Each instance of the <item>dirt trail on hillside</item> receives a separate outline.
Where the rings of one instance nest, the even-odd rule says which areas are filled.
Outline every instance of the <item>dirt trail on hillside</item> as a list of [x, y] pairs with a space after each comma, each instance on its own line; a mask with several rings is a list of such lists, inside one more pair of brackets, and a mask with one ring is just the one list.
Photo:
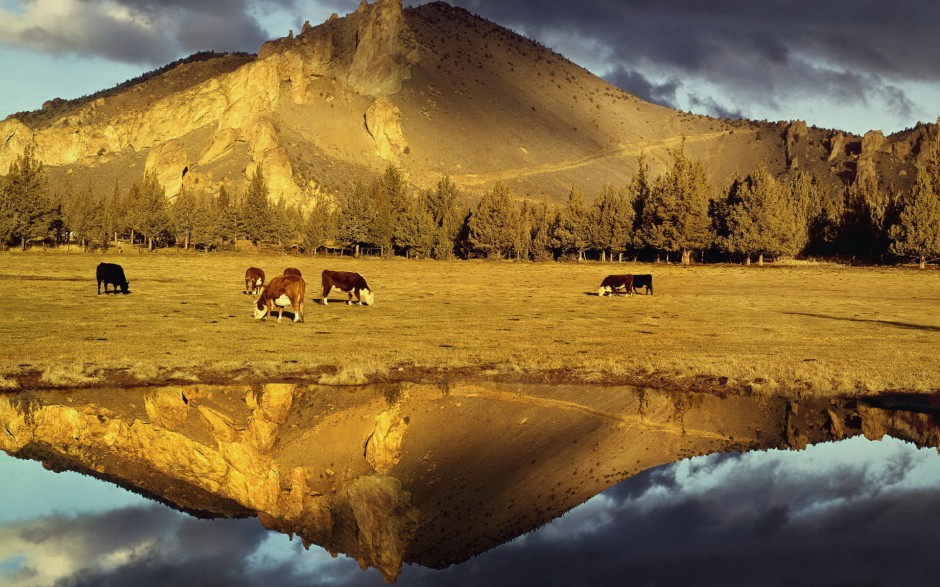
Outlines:
[[[493, 182], [573, 170], [603, 159], [633, 155], [637, 155], [646, 150], [658, 148], [666, 149], [676, 147], [684, 141], [688, 144], [716, 139], [731, 134], [731, 130], [693, 135], [677, 135], [659, 139], [644, 141], [626, 146], [619, 146], [602, 150], [586, 156], [561, 162], [540, 164], [527, 167], [480, 174], [471, 173], [451, 176], [452, 180], [465, 187], [474, 187]], [[743, 132], [754, 132], [750, 130]]]

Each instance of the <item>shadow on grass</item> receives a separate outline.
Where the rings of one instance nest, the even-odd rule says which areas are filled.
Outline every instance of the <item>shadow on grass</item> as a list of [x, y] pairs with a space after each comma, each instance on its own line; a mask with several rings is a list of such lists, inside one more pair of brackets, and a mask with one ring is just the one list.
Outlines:
[[915, 324], [895, 321], [869, 319], [809, 313], [799, 312], [783, 312], [783, 314], [797, 316], [802, 316], [829, 320], [877, 324], [907, 329], [927, 331], [930, 332], [940, 332], [940, 327], [936, 326]]

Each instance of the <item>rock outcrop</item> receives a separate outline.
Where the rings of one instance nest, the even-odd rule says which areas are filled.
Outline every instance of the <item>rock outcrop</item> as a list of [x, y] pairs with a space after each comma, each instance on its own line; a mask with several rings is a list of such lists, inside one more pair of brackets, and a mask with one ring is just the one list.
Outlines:
[[[147, 152], [145, 170], [155, 170], [169, 198], [179, 192], [186, 174], [206, 178], [206, 170], [243, 145], [252, 164], [244, 167], [246, 175], [259, 166], [264, 170], [272, 199], [297, 204], [306, 204], [306, 182], [296, 179], [293, 160], [281, 133], [279, 112], [284, 101], [300, 105], [309, 102], [309, 81], [325, 76], [338, 80], [353, 91], [372, 98], [398, 92], [417, 58], [414, 37], [403, 18], [401, 0], [380, 0], [373, 5], [365, 4], [358, 13], [314, 28], [306, 22], [300, 34], [264, 43], [257, 59], [233, 71], [157, 101], [135, 111], [126, 111], [112, 119], [99, 121], [94, 114], [101, 102], [87, 103], [45, 128], [32, 128], [13, 117], [0, 123], [0, 173], [6, 173], [11, 163], [30, 145], [46, 166], [95, 165], [125, 154]], [[402, 138], [397, 120], [382, 119], [388, 130], [375, 144], [379, 156], [391, 160]], [[193, 143], [188, 137], [209, 130], [212, 138], [191, 160], [185, 145]], [[47, 109], [60, 106], [61, 102], [49, 101]]]
[[401, 128], [401, 112], [387, 97], [380, 97], [374, 101], [365, 114], [365, 124], [368, 132], [375, 142], [377, 153], [386, 161], [397, 163], [401, 155], [407, 147]]

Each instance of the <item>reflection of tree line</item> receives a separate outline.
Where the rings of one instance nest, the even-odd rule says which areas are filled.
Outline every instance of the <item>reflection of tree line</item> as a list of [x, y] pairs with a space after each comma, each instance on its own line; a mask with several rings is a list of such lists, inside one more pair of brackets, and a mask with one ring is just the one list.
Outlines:
[[803, 173], [780, 179], [762, 167], [744, 176], [736, 175], [726, 187], [716, 192], [707, 184], [705, 164], [687, 158], [682, 148], [671, 151], [671, 165], [654, 179], [643, 156], [629, 186], [606, 186], [590, 204], [581, 190], [573, 187], [564, 205], [514, 200], [507, 187], [497, 184], [473, 205], [447, 176], [432, 189], [409, 194], [401, 171], [392, 165], [372, 183], [359, 183], [333, 200], [318, 200], [307, 210], [269, 201], [265, 179], [259, 168], [243, 195], [232, 198], [223, 186], [215, 196], [185, 188], [169, 201], [155, 174], [149, 173], [122, 192], [117, 184], [110, 196], [95, 196], [91, 187], [50, 195], [42, 164], [29, 149], [12, 166], [0, 184], [0, 243], [6, 246], [34, 241], [104, 245], [119, 235], [152, 248], [162, 246], [211, 248], [232, 246], [239, 239], [276, 244], [281, 247], [302, 246], [312, 253], [327, 246], [372, 247], [389, 254], [438, 259], [480, 257], [544, 260], [567, 258], [676, 258], [687, 264], [694, 258], [762, 262], [764, 257], [807, 256], [880, 262], [913, 259], [922, 264], [940, 254], [940, 141], [938, 137], [911, 190], [891, 193], [882, 186], [875, 171], [866, 172], [840, 192], [813, 175]]

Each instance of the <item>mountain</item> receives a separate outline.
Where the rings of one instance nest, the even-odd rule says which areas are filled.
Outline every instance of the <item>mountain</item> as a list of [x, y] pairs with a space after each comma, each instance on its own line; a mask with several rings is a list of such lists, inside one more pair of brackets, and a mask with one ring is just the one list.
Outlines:
[[416, 187], [430, 187], [445, 174], [469, 192], [480, 192], [501, 180], [518, 196], [561, 201], [574, 184], [594, 196], [605, 183], [625, 184], [637, 169], [637, 155], [645, 153], [655, 172], [668, 161], [668, 150], [683, 145], [688, 155], [706, 163], [712, 183], [720, 185], [736, 172], [746, 173], [763, 164], [776, 174], [813, 171], [834, 184], [850, 183], [863, 174], [877, 170], [885, 186], [908, 187], [929, 126], [925, 125], [886, 137], [876, 131], [860, 136], [808, 126], [800, 121], [775, 123], [709, 118], [651, 104], [622, 91], [540, 44], [442, 1], [403, 10], [400, 0], [378, 0], [315, 27], [306, 22], [299, 34], [264, 43], [257, 54], [198, 54], [116, 87], [79, 100], [49, 100], [40, 111], [15, 114], [0, 123], [0, 174], [30, 145], [47, 167], [53, 187], [91, 185], [105, 193], [129, 184], [150, 169], [155, 170], [171, 198], [183, 185], [214, 194], [222, 184], [239, 193], [258, 165], [265, 171], [272, 199], [302, 204], [349, 188], [356, 180], [370, 180], [392, 163], [401, 166], [407, 180]]

